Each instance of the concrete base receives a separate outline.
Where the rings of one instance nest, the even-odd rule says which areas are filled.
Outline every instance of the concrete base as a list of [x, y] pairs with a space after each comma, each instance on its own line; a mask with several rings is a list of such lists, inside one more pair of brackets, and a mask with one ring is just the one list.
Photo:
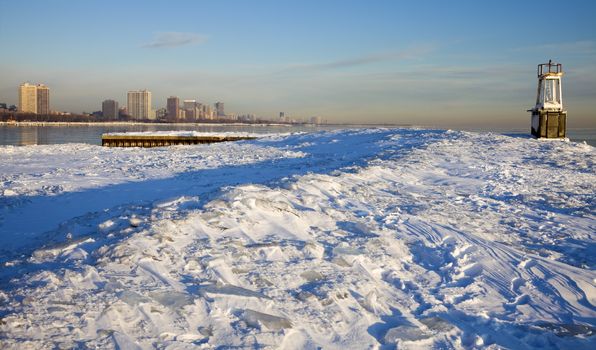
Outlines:
[[565, 111], [532, 110], [531, 123], [531, 134], [537, 138], [566, 138], [566, 122], [567, 112]]

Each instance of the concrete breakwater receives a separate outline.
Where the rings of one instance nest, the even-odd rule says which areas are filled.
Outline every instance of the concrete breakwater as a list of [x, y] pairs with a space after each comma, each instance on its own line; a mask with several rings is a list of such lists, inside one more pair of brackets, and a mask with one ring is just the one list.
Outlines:
[[204, 144], [220, 142], [246, 140], [255, 139], [255, 137], [247, 136], [198, 136], [176, 135], [120, 135], [104, 134], [102, 137], [102, 146], [109, 147], [158, 147], [176, 145], [189, 145]]

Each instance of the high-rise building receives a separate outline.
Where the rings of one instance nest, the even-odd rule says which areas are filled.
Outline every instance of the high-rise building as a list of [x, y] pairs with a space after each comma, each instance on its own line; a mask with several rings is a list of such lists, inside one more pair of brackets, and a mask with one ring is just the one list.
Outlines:
[[197, 101], [193, 100], [184, 100], [183, 105], [184, 105], [184, 109], [186, 112], [186, 120], [193, 121], [196, 117], [196, 112], [195, 110], [197, 105]]
[[24, 112], [42, 114], [50, 114], [50, 95], [49, 88], [42, 84], [35, 85], [27, 83], [24, 83], [19, 86], [19, 111]]
[[119, 110], [118, 106], [118, 102], [113, 100], [106, 100], [102, 102], [102, 110], [103, 118], [113, 120], [118, 118]]
[[128, 113], [133, 119], [140, 120], [145, 120], [150, 119], [151, 115], [151, 92], [146, 90], [141, 90], [137, 91], [129, 91], [127, 95], [127, 109]]
[[203, 106], [204, 112], [204, 118], [207, 119], [211, 120], [214, 119], [214, 113], [213, 109], [211, 105], [205, 105]]
[[205, 119], [204, 106], [202, 103], [198, 102], [196, 104], [196, 120]]
[[36, 84], [36, 94], [37, 114], [47, 115], [50, 114], [50, 92], [48, 87], [42, 84]]
[[175, 121], [178, 119], [179, 111], [179, 98], [174, 96], [170, 96], [167, 100], [167, 119], [171, 121]]
[[224, 103], [222, 102], [216, 102], [215, 105], [216, 115], [218, 118], [222, 118], [225, 117], [224, 107]]
[[22, 112], [37, 113], [37, 87], [34, 85], [28, 83], [24, 83], [19, 86], [19, 111]]
[[322, 118], [318, 116], [312, 116], [310, 119], [310, 123], [313, 124], [318, 125], [322, 123]]
[[185, 116], [186, 120], [191, 121], [195, 121], [198, 117], [198, 112], [196, 100], [184, 100], [183, 102], [183, 106], [186, 113]]

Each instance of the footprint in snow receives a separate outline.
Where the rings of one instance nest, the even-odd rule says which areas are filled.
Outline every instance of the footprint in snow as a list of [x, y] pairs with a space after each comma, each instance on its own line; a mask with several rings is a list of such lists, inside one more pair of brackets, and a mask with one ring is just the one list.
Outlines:
[[479, 263], [476, 262], [463, 267], [460, 269], [459, 273], [454, 276], [453, 281], [453, 285], [459, 287], [465, 288], [474, 282], [476, 278], [482, 274], [483, 270], [483, 266]]
[[521, 287], [525, 285], [526, 283], [526, 282], [523, 278], [517, 277], [511, 281], [511, 291], [517, 294], [520, 294], [519, 289]]
[[523, 261], [517, 266], [524, 269], [529, 269], [533, 267], [537, 264], [536, 260], [532, 259], [527, 259]]
[[514, 301], [507, 303], [503, 304], [504, 308], [511, 311], [515, 310], [517, 306], [522, 305], [528, 304], [531, 302], [531, 298], [528, 294], [524, 294], [516, 297]]

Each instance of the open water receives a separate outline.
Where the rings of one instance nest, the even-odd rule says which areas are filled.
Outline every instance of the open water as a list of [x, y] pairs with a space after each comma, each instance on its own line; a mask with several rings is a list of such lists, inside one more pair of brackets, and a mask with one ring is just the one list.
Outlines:
[[269, 125], [203, 125], [159, 124], [91, 125], [84, 124], [80, 125], [0, 125], [0, 145], [39, 145], [73, 143], [83, 143], [101, 145], [101, 137], [102, 133], [119, 132], [162, 131], [170, 131], [177, 130], [207, 132], [237, 132], [260, 133], [280, 133], [334, 129], [329, 126], [301, 126]]

